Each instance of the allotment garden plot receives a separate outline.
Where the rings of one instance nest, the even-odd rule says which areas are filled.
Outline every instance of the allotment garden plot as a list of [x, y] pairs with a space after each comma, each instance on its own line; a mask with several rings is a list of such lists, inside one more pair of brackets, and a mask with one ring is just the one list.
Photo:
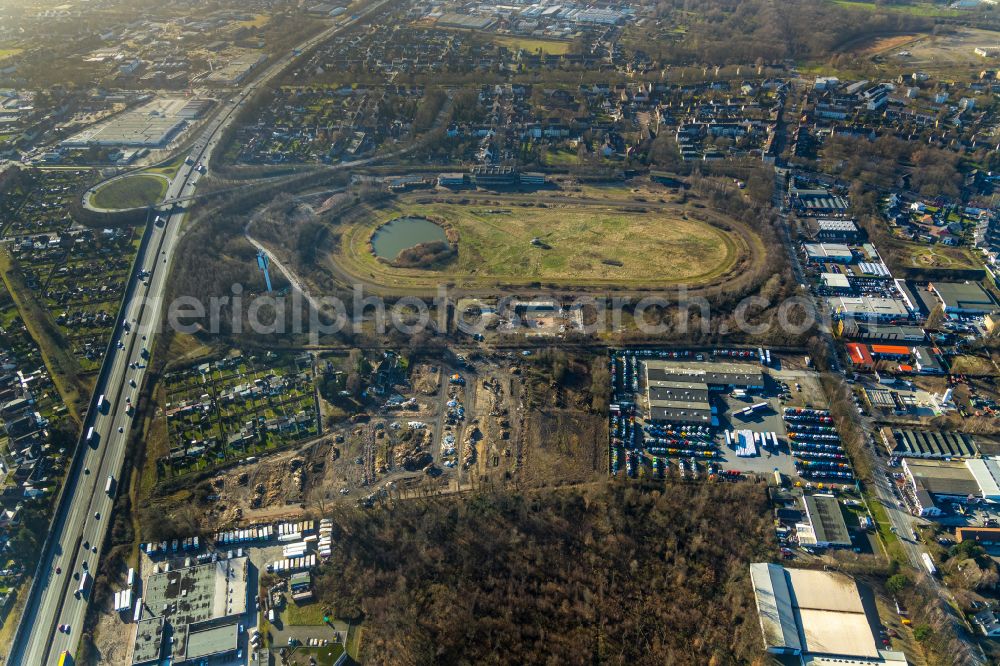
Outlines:
[[47, 315], [58, 328], [83, 372], [92, 371], [99, 367], [108, 343], [141, 236], [136, 227], [94, 229], [77, 224], [68, 213], [69, 206], [85, 177], [83, 172], [61, 171], [38, 175], [32, 187], [18, 193], [18, 200], [9, 204], [16, 209], [1, 234], [11, 239], [10, 254], [20, 274], [20, 279], [35, 301], [44, 307]]
[[230, 460], [246, 458], [320, 435], [311, 358], [307, 355], [298, 358], [282, 357], [270, 354], [259, 356], [237, 356], [209, 363], [167, 375], [164, 382], [166, 397], [165, 410], [169, 440], [169, 454], [159, 461], [160, 476], [171, 476], [208, 468]]

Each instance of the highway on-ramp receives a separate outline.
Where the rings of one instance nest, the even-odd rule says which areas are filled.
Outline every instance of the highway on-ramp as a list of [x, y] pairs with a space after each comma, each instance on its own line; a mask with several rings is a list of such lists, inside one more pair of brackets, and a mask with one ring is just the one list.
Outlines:
[[[73, 460], [6, 664], [34, 666], [56, 664], [63, 651], [76, 652], [99, 560], [110, 522], [110, 516], [132, 424], [131, 412], [146, 372], [146, 366], [154, 335], [161, 327], [164, 310], [163, 298], [173, 255], [178, 243], [185, 211], [177, 205], [159, 213], [159, 219], [150, 219], [149, 238], [140, 248], [109, 349], [96, 384], [95, 398], [85, 420], [81, 444]], [[187, 159], [171, 181], [163, 200], [170, 201], [193, 192], [202, 173], [197, 167], [208, 162], [226, 127], [233, 121], [241, 104], [304, 52], [384, 5], [385, 0], [368, 6], [362, 13], [317, 35], [279, 59], [243, 89], [199, 131]]]

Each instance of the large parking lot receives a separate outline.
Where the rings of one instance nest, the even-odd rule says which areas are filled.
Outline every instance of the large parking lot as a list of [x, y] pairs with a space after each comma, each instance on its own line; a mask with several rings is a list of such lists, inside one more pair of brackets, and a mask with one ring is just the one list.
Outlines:
[[[784, 358], [754, 349], [724, 350], [641, 350], [614, 352], [610, 360], [614, 403], [610, 417], [610, 471], [614, 475], [624, 472], [627, 476], [708, 475], [734, 479], [744, 475], [771, 477], [776, 470], [785, 478], [806, 484], [853, 483], [853, 475], [828, 412], [826, 398], [816, 374], [799, 363], [799, 357]], [[647, 364], [661, 365], [666, 362], [669, 376], [690, 376], [682, 382], [658, 381], [669, 394], [663, 408], [690, 419], [692, 412], [703, 414], [699, 423], [669, 422], [669, 415], [652, 418], [652, 393], [646, 385]], [[752, 385], [740, 387], [724, 383], [745, 381], [757, 372], [761, 381], [749, 380]]]

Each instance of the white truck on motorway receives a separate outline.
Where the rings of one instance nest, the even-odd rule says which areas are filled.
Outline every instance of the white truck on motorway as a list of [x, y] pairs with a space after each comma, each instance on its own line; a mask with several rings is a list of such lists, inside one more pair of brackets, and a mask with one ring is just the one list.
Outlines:
[[91, 581], [91, 577], [88, 571], [84, 571], [81, 576], [79, 586], [75, 594], [76, 597], [79, 598], [85, 597], [89, 589]]
[[924, 565], [928, 572], [932, 576], [937, 576], [937, 570], [935, 565], [931, 557], [928, 553], [921, 553], [921, 559]]

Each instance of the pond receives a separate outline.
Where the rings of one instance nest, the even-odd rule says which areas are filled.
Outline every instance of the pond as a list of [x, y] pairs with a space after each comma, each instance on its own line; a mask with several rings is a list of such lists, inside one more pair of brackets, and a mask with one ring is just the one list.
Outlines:
[[401, 217], [392, 220], [378, 228], [372, 238], [371, 242], [375, 255], [390, 261], [396, 259], [400, 252], [423, 243], [440, 242], [447, 242], [447, 237], [443, 228], [427, 219], [419, 217]]

